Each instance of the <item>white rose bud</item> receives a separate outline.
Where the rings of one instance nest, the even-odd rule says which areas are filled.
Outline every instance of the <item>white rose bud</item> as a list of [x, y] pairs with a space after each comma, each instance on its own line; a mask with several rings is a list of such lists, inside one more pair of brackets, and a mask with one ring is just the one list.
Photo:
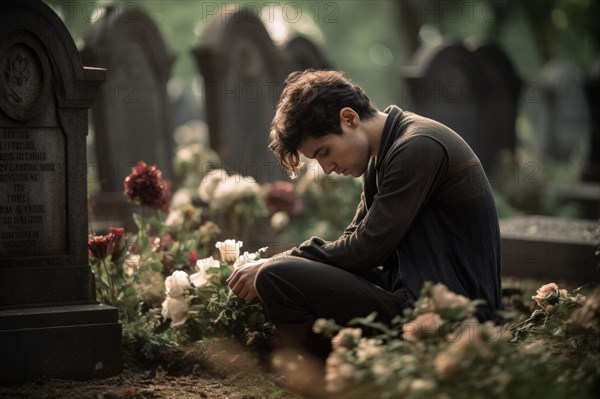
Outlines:
[[217, 242], [215, 246], [219, 249], [222, 262], [227, 263], [233, 263], [239, 258], [240, 254], [240, 249], [243, 245], [243, 241], [237, 241], [233, 239], [229, 239], [222, 242]]

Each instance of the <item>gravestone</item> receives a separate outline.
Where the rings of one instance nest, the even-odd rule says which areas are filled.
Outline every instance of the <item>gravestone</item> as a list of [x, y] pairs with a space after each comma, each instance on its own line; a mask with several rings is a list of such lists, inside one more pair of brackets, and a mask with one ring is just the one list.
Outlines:
[[593, 69], [591, 73], [587, 78], [584, 86], [589, 109], [596, 112], [590, 112], [590, 140], [589, 144], [590, 152], [584, 168], [582, 179], [587, 182], [600, 183], [600, 113], [596, 110], [600, 110], [600, 57], [595, 60]]
[[500, 220], [500, 229], [502, 240], [502, 271], [505, 276], [525, 277], [549, 281], [556, 280], [565, 280], [578, 283], [587, 283], [600, 280], [600, 270], [596, 269], [600, 259], [594, 255], [596, 247], [600, 241], [600, 226], [598, 221], [592, 220], [572, 219], [544, 216], [523, 216]]
[[317, 46], [308, 38], [301, 36], [295, 36], [284, 45], [284, 53], [286, 57], [286, 76], [290, 73], [296, 71], [303, 71], [310, 68], [317, 69], [330, 69], [333, 67]]
[[573, 152], [585, 137], [588, 124], [589, 112], [584, 90], [584, 75], [580, 68], [571, 62], [563, 60], [554, 60], [544, 67], [535, 88], [536, 93], [532, 93], [536, 98], [528, 104], [527, 111], [533, 125], [535, 149], [537, 155], [544, 158], [548, 157], [559, 160], [567, 161]]
[[169, 101], [166, 87], [174, 58], [168, 51], [157, 26], [145, 12], [132, 4], [128, 7], [118, 9], [108, 6], [103, 16], [91, 28], [85, 39], [85, 46], [81, 53], [82, 60], [88, 65], [107, 69], [107, 80], [92, 108], [95, 155], [98, 169], [92, 176], [99, 179], [100, 193], [94, 197], [94, 217], [99, 225], [123, 225], [133, 229], [132, 211], [136, 208], [129, 204], [123, 194], [123, 181], [138, 161], [142, 160], [149, 164], [156, 164], [166, 178], [172, 178], [171, 166], [173, 154], [173, 143]]
[[505, 149], [512, 153], [515, 149], [516, 143], [516, 117], [522, 83], [505, 52], [497, 45], [488, 43], [480, 46], [473, 53], [477, 67], [482, 73], [484, 82], [477, 96], [479, 100], [478, 104], [485, 123], [482, 127], [480, 132], [489, 142], [483, 147], [487, 150], [486, 159], [490, 159], [492, 163], [497, 162], [496, 156], [498, 151]]
[[32, 0], [0, 2], [0, 360], [0, 383], [7, 383], [40, 377], [85, 378], [115, 374], [121, 371], [121, 330], [116, 309], [96, 303], [93, 273], [88, 265], [87, 242], [86, 169], [86, 139], [89, 108], [105, 78], [105, 70], [83, 67], [73, 40], [59, 17], [43, 2]]
[[410, 103], [410, 110], [443, 123], [459, 133], [472, 148], [479, 158], [485, 170], [489, 172], [495, 165], [496, 157], [499, 151], [505, 149], [513, 152], [515, 143], [515, 126], [516, 107], [520, 82], [509, 60], [500, 48], [491, 44], [482, 46], [474, 51], [466, 47], [462, 43], [448, 42], [436, 47], [423, 46], [416, 54], [412, 65], [404, 69], [403, 101]]
[[208, 22], [199, 42], [192, 51], [204, 82], [204, 97], [206, 101], [206, 113], [211, 146], [220, 156], [226, 169], [247, 176], [251, 176], [260, 183], [272, 181], [281, 175], [276, 158], [268, 148], [270, 125], [283, 85], [285, 68], [281, 56], [267, 32], [259, 17], [245, 9], [235, 13], [228, 14], [223, 19], [220, 15], [214, 15]]

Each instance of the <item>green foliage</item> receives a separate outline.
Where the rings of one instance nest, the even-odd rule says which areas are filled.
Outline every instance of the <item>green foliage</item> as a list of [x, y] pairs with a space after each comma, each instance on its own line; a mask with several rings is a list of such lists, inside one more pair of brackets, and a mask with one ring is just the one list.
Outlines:
[[564, 342], [576, 342], [582, 337], [575, 334], [566, 335], [564, 326], [573, 311], [581, 307], [585, 298], [562, 290], [539, 299], [544, 308], [536, 311], [525, 321], [513, 325], [512, 330], [520, 344], [510, 343], [509, 325], [496, 326], [488, 322], [483, 324], [472, 318], [473, 311], [479, 303], [451, 293], [441, 285], [426, 284], [413, 309], [408, 309], [388, 326], [376, 322], [375, 314], [352, 320], [346, 329], [336, 325], [333, 321], [317, 320], [315, 328], [331, 338], [334, 349], [327, 360], [326, 378], [327, 390], [333, 393], [333, 397], [356, 398], [360, 397], [383, 398], [423, 397], [444, 398], [468, 396], [478, 398], [581, 397], [594, 399], [600, 379], [599, 354], [589, 352], [587, 356], [572, 356], [556, 350], [551, 345], [539, 340], [540, 336]]

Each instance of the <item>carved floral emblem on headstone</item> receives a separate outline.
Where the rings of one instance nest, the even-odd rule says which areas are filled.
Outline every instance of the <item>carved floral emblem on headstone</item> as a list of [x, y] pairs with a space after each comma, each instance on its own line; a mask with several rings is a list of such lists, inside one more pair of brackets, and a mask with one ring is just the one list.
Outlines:
[[[8, 96], [14, 101], [19, 103], [23, 102], [21, 91], [23, 84], [27, 82], [31, 76], [32, 73], [28, 61], [19, 50], [13, 56], [7, 63], [4, 71], [3, 71], [9, 89]], [[18, 85], [18, 88], [14, 87]]]
[[36, 102], [40, 96], [43, 86], [43, 76], [42, 69], [37, 56], [33, 50], [28, 46], [20, 44], [9, 47], [7, 51], [0, 55], [0, 107], [12, 118], [19, 120], [23, 120], [32, 115], [31, 112], [35, 112], [35, 106]]

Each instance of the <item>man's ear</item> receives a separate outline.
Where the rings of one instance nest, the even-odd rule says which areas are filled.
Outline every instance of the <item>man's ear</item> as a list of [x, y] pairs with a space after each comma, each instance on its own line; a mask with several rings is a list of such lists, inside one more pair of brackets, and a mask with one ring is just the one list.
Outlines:
[[359, 115], [351, 108], [349, 107], [345, 107], [340, 110], [339, 114], [340, 118], [340, 123], [343, 123], [352, 128], [354, 128], [360, 123], [360, 119]]

